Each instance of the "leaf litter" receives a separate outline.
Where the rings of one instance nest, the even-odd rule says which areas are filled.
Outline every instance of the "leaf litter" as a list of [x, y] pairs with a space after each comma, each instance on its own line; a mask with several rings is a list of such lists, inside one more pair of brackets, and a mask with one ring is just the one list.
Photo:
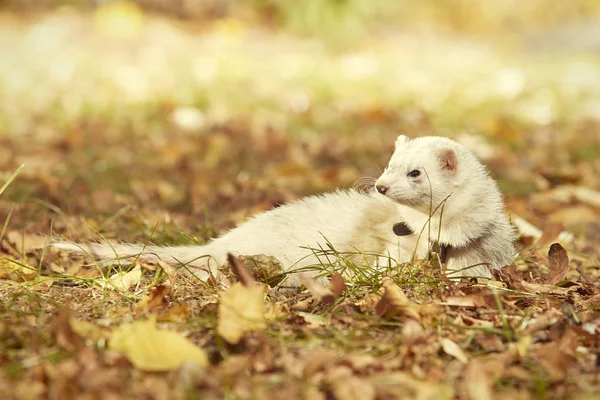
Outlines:
[[[66, 76], [59, 68], [41, 83], [27, 53], [6, 49], [23, 61], [18, 77], [11, 70], [0, 82], [10, 101], [0, 103], [0, 117], [9, 136], [0, 138], [0, 221], [4, 221], [0, 238], [0, 395], [4, 398], [188, 398], [449, 398], [593, 398], [600, 395], [598, 376], [600, 338], [600, 234], [599, 125], [594, 113], [597, 62], [587, 58], [556, 57], [554, 70], [539, 70], [536, 55], [512, 57], [459, 40], [418, 40], [404, 35], [341, 55], [302, 40], [270, 38], [235, 19], [208, 26], [200, 36], [154, 18], [128, 3], [98, 14], [98, 32], [78, 29], [71, 44], [81, 50], [74, 54], [59, 41], [46, 43], [58, 65], [74, 66]], [[283, 277], [280, 263], [267, 255], [242, 255], [221, 267], [224, 282], [199, 283], [173, 265], [114, 260], [106, 266], [86, 255], [73, 256], [46, 247], [48, 235], [81, 241], [110, 239], [175, 244], [201, 243], [253, 214], [309, 194], [351, 185], [363, 174], [376, 177], [399, 130], [411, 135], [448, 134], [469, 146], [488, 164], [507, 196], [508, 208], [520, 233], [517, 258], [486, 285], [444, 280], [435, 262], [406, 266], [360, 278], [332, 274], [328, 279], [304, 279], [305, 291], [274, 290]], [[91, 19], [68, 11], [39, 17], [38, 23], [8, 19], [2, 30], [24, 49], [32, 49], [33, 28], [65, 34]], [[138, 35], [148, 35], [147, 54], [169, 49], [158, 68], [131, 67], [130, 51], [106, 55], [103, 65], [93, 53], [107, 41], [103, 35], [113, 31], [131, 44]], [[460, 61], [473, 57], [479, 60], [476, 69]], [[446, 76], [435, 86], [423, 76]], [[119, 18], [136, 22], [114, 30]], [[67, 93], [65, 97], [37, 96], [33, 93]], [[224, 49], [239, 49], [234, 60]], [[290, 42], [302, 50], [289, 54]], [[402, 79], [393, 80], [401, 64]], [[440, 53], [452, 55], [439, 64]], [[383, 87], [380, 76], [391, 77]], [[200, 88], [194, 93], [189, 78]], [[104, 68], [92, 68], [93, 59]], [[270, 53], [268, 60], [254, 56]]]

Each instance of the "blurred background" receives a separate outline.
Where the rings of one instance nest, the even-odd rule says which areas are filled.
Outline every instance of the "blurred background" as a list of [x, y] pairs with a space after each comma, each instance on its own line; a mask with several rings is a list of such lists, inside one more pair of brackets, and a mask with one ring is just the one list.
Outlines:
[[[158, 243], [190, 242], [184, 232], [202, 241], [252, 214], [308, 194], [354, 185], [361, 176], [376, 177], [388, 161], [396, 135], [445, 135], [460, 141], [475, 151], [487, 164], [505, 192], [510, 210], [542, 228], [554, 222], [582, 232], [599, 216], [600, 202], [593, 190], [600, 188], [600, 4], [597, 0], [548, 1], [422, 0], [311, 0], [299, 1], [169, 0], [105, 1], [0, 0], [0, 182], [4, 182], [22, 163], [26, 166], [0, 198], [0, 218], [25, 231], [63, 234], [79, 238], [92, 237], [94, 229], [110, 237], [133, 240], [152, 235]], [[573, 188], [589, 188], [588, 194], [573, 194]]]

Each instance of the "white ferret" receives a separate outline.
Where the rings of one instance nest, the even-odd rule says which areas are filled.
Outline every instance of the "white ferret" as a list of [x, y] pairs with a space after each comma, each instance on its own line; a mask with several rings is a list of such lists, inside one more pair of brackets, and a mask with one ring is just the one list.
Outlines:
[[[103, 260], [141, 255], [143, 259], [158, 259], [177, 265], [186, 264], [203, 281], [217, 274], [217, 267], [226, 261], [227, 253], [238, 255], [265, 255], [274, 257], [282, 263], [287, 272], [311, 266], [332, 263], [332, 258], [309, 248], [328, 249], [330, 244], [338, 253], [350, 252], [382, 255], [370, 258], [365, 268], [376, 268], [378, 264], [387, 265], [391, 257], [397, 264], [428, 256], [431, 242], [437, 242], [446, 247], [446, 274], [450, 277], [491, 277], [489, 268], [497, 269], [511, 262], [514, 251], [513, 241], [514, 232], [504, 211], [502, 196], [496, 184], [485, 168], [471, 152], [462, 145], [444, 137], [424, 137], [411, 139], [401, 135], [396, 139], [395, 150], [387, 167], [376, 183], [375, 190], [364, 193], [353, 190], [338, 191], [304, 198], [287, 205], [259, 214], [205, 245], [179, 246], [175, 247], [134, 244], [89, 244], [55, 243], [56, 247], [80, 252], [84, 251]], [[298, 274], [290, 273], [284, 283], [290, 286], [300, 286]], [[394, 225], [402, 222], [405, 229], [402, 236], [396, 235]]]

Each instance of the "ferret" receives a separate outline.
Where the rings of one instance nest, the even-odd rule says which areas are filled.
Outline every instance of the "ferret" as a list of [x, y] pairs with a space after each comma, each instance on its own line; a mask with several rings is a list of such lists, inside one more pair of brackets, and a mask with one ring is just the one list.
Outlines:
[[[486, 169], [466, 147], [445, 137], [421, 137], [412, 139], [402, 135], [397, 138], [394, 151], [388, 165], [370, 191], [344, 190], [310, 196], [257, 215], [205, 245], [179, 246], [173, 247], [136, 244], [92, 244], [54, 243], [55, 247], [79, 252], [83, 251], [102, 259], [110, 259], [139, 256], [146, 260], [158, 259], [176, 265], [186, 264], [202, 281], [218, 274], [217, 267], [225, 263], [229, 252], [235, 255], [265, 255], [275, 257], [289, 273], [285, 281], [286, 286], [301, 286], [299, 275], [293, 271], [334, 262], [332, 255], [312, 250], [334, 248], [338, 253], [355, 253], [354, 260], [367, 264], [364, 268], [379, 268], [393, 260], [394, 265], [428, 257], [432, 242], [436, 242], [445, 247], [446, 275], [450, 278], [472, 277], [487, 279], [491, 277], [489, 268], [498, 269], [510, 262], [515, 251], [513, 244], [514, 232], [504, 211], [502, 195]], [[309, 275], [316, 276], [319, 272], [314, 270]]]

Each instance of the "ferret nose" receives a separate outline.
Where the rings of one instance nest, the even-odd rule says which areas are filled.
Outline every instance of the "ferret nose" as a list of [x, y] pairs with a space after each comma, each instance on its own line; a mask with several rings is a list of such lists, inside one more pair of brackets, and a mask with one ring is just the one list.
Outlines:
[[384, 185], [380, 184], [381, 185], [376, 185], [376, 190], [381, 194], [385, 195], [388, 190], [389, 190], [389, 186]]

